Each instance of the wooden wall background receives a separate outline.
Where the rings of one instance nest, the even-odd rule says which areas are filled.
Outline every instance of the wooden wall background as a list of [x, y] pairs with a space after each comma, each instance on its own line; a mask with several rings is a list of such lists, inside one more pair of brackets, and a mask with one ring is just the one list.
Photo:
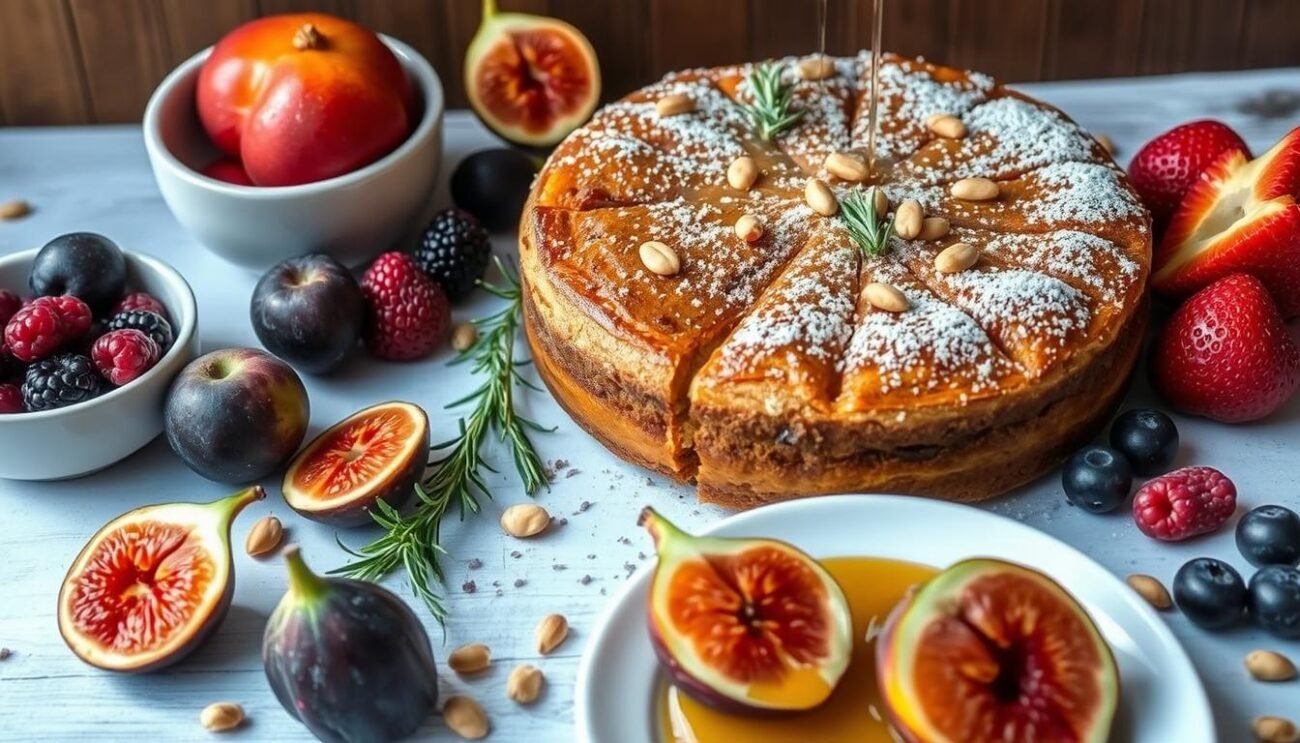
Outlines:
[[[138, 121], [151, 89], [172, 67], [241, 22], [260, 15], [313, 9], [337, 13], [407, 41], [427, 56], [441, 73], [452, 106], [464, 106], [459, 63], [479, 21], [480, 0], [0, 0], [0, 126]], [[1187, 71], [1300, 65], [1300, 0], [886, 0], [885, 48], [990, 72], [1009, 80], [1063, 79], [1153, 74]], [[811, 50], [816, 44], [816, 0], [501, 0], [501, 8], [554, 15], [572, 22], [591, 38], [603, 67], [606, 97], [616, 97], [672, 69], [761, 58]], [[848, 52], [866, 46], [870, 0], [830, 0], [827, 45], [832, 52]]]

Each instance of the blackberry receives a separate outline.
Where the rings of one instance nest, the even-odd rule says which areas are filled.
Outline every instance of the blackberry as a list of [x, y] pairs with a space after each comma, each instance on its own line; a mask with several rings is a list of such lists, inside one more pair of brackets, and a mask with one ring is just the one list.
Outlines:
[[34, 363], [27, 370], [21, 390], [25, 408], [29, 411], [41, 411], [64, 407], [87, 401], [99, 395], [104, 391], [105, 385], [91, 359], [80, 354], [64, 353]]
[[171, 325], [165, 318], [155, 312], [144, 310], [132, 310], [117, 314], [110, 319], [106, 326], [106, 332], [124, 329], [134, 329], [139, 330], [147, 335], [157, 343], [162, 354], [166, 354], [173, 342], [174, 337]]
[[426, 274], [440, 285], [450, 300], [456, 302], [466, 297], [474, 289], [476, 280], [484, 275], [490, 258], [491, 248], [488, 233], [473, 215], [461, 209], [450, 209], [437, 214], [422, 234], [420, 244], [414, 254], [417, 263]]

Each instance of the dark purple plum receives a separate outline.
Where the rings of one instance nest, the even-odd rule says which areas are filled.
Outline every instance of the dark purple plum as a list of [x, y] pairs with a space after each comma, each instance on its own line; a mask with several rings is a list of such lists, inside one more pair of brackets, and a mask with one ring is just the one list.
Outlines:
[[336, 368], [358, 344], [365, 321], [365, 301], [358, 283], [346, 267], [327, 255], [313, 254], [286, 259], [266, 272], [255, 287], [250, 304], [250, 320], [259, 341], [269, 351], [302, 371], [313, 374], [324, 374]]
[[235, 348], [210, 352], [187, 365], [173, 382], [165, 402], [164, 421], [168, 442], [181, 459], [196, 472], [211, 480], [233, 484], [252, 482], [271, 474], [291, 458], [304, 439], [310, 412], [307, 394], [300, 378], [288, 364], [273, 356], [257, 349]]
[[125, 258], [120, 249], [113, 241], [101, 235], [87, 232], [76, 232], [59, 236], [50, 241], [37, 254], [30, 269], [29, 286], [35, 296], [73, 295], [85, 302], [97, 316], [107, 313], [124, 294], [127, 279]]

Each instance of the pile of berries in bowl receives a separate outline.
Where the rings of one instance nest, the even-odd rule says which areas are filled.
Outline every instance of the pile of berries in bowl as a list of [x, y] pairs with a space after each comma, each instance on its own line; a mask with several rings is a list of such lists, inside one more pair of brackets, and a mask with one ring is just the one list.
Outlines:
[[122, 251], [112, 240], [96, 234], [81, 232], [56, 237], [38, 251], [28, 251], [0, 258], [0, 477], [22, 479], [53, 479], [83, 474], [105, 467], [144, 445], [161, 431], [161, 403], [170, 379], [196, 352], [196, 310], [191, 289], [174, 270], [155, 259]]

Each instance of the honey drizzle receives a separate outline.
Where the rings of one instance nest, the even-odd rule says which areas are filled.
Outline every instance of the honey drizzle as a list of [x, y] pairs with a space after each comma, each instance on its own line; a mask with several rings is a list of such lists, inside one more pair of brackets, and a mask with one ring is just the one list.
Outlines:
[[879, 75], [883, 26], [883, 8], [884, 0], [873, 0], [871, 50], [871, 59], [870, 96], [868, 108], [868, 141], [867, 156], [868, 172], [874, 174], [875, 169], [879, 86]]

